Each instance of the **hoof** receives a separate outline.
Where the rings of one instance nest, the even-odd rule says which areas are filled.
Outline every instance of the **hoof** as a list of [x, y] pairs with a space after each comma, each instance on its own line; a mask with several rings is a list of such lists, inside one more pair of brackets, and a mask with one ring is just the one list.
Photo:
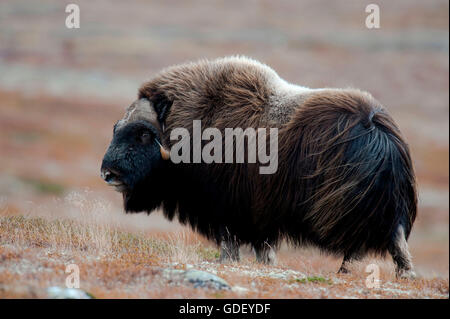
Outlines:
[[237, 254], [233, 254], [223, 253], [225, 254], [221, 254], [218, 260], [220, 264], [221, 263], [226, 263], [224, 264], [238, 262], [240, 261], [240, 256], [236, 255]]
[[346, 268], [344, 267], [340, 267], [340, 268], [337, 273], [340, 274], [348, 274], [351, 272]]
[[277, 264], [277, 260], [275, 251], [272, 248], [261, 251], [257, 251], [256, 256], [256, 260], [259, 264], [260, 263], [267, 265], [271, 265], [273, 266]]
[[269, 256], [266, 258], [258, 258], [257, 256], [256, 261], [259, 263], [267, 265], [275, 266], [277, 264], [277, 260], [275, 256]]
[[238, 262], [241, 260], [238, 258], [222, 257], [221, 256], [218, 260], [219, 263], [224, 264], [228, 264]]
[[412, 280], [417, 278], [417, 277], [416, 273], [412, 270], [407, 270], [401, 269], [403, 270], [398, 270], [396, 273], [396, 278], [399, 279], [403, 279]]

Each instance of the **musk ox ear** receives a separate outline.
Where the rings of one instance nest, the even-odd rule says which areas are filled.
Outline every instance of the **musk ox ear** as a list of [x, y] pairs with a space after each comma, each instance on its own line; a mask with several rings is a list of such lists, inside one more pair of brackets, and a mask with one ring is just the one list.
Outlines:
[[163, 124], [168, 114], [173, 102], [169, 100], [168, 100], [166, 96], [162, 94], [161, 94], [159, 95], [158, 95], [153, 99], [154, 107], [158, 115], [158, 121]]

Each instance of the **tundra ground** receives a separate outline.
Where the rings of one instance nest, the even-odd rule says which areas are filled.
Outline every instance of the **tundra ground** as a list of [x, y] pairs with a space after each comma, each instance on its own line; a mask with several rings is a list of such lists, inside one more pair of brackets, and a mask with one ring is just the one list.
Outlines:
[[[352, 265], [350, 274], [335, 274], [341, 262], [339, 258], [323, 254], [314, 249], [295, 249], [283, 246], [279, 253], [277, 266], [266, 266], [256, 263], [254, 256], [248, 248], [241, 249], [243, 257], [240, 262], [222, 264], [217, 261], [219, 253], [216, 247], [201, 237], [186, 229], [162, 231], [144, 231], [137, 228], [141, 218], [114, 214], [109, 204], [93, 199], [91, 194], [71, 193], [52, 207], [56, 210], [64, 209], [63, 217], [54, 217], [21, 216], [5, 209], [0, 216], [0, 298], [48, 298], [46, 288], [53, 286], [65, 287], [67, 277], [66, 266], [74, 264], [80, 268], [80, 288], [99, 298], [449, 298], [448, 277], [428, 274], [420, 264], [417, 270], [420, 278], [413, 280], [396, 280], [391, 260], [369, 257]], [[195, 288], [189, 284], [172, 282], [163, 276], [164, 269], [197, 269], [212, 273], [226, 280], [231, 285], [232, 290], [218, 290], [207, 288]], [[367, 281], [372, 272], [366, 272], [368, 264], [376, 265], [380, 269], [379, 287], [368, 286]], [[137, 224], [125, 222], [127, 216]], [[155, 221], [162, 217], [156, 216], [151, 219]]]

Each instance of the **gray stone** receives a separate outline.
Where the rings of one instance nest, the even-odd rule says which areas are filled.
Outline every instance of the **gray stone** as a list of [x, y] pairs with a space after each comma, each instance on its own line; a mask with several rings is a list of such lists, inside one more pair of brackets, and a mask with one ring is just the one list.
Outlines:
[[211, 273], [204, 271], [193, 269], [184, 270], [174, 269], [165, 269], [163, 272], [163, 276], [170, 281], [175, 282], [182, 282], [192, 284], [196, 288], [207, 288], [220, 290], [223, 289], [227, 290], [231, 289], [230, 285], [223, 279]]
[[47, 288], [47, 293], [49, 298], [52, 299], [93, 299], [92, 295], [80, 289], [72, 288], [65, 288], [53, 286], [54, 287], [51, 287]]

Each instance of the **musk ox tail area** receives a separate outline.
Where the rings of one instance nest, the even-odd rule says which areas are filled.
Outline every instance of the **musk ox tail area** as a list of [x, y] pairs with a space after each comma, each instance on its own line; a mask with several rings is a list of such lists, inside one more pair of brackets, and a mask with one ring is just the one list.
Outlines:
[[286, 230], [291, 238], [313, 242], [328, 251], [344, 255], [348, 258], [356, 258], [370, 251], [384, 255], [387, 251], [391, 252], [398, 241], [407, 239], [416, 216], [416, 191], [414, 174], [408, 146], [403, 139], [397, 126], [381, 105], [367, 93], [354, 90], [324, 90], [309, 97], [295, 113], [282, 138], [298, 141], [292, 149], [280, 147], [280, 158], [284, 157], [291, 167], [285, 167], [286, 177], [293, 189], [303, 190], [289, 196], [289, 202], [292, 220], [286, 225], [302, 225], [300, 229], [293, 227]]

